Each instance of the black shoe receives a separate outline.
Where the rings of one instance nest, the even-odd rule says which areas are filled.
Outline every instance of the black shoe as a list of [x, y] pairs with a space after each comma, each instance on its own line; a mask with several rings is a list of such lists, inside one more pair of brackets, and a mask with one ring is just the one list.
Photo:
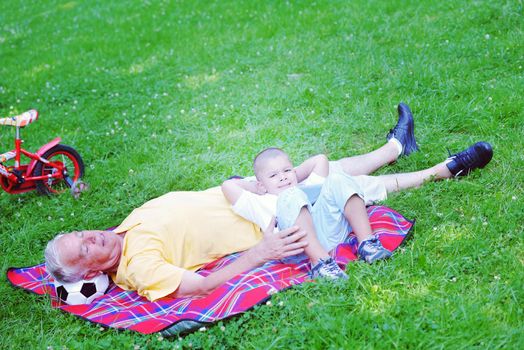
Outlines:
[[486, 142], [478, 142], [465, 150], [450, 156], [451, 161], [446, 164], [447, 167], [454, 176], [465, 176], [475, 169], [479, 168], [483, 168], [492, 160], [493, 152], [491, 145]]
[[409, 107], [403, 103], [398, 104], [398, 112], [399, 116], [398, 121], [395, 127], [391, 129], [387, 136], [388, 141], [394, 136], [402, 145], [402, 149], [401, 156], [406, 156], [413, 152], [419, 151], [419, 149], [416, 143], [414, 132], [414, 122], [412, 114]]

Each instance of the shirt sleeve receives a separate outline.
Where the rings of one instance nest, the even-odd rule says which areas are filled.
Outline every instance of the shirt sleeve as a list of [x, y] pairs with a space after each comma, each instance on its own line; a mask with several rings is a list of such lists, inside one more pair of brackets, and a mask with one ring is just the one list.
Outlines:
[[244, 190], [239, 198], [232, 207], [234, 212], [245, 219], [254, 223], [259, 226], [262, 230], [266, 229], [270, 222], [272, 217], [276, 214], [276, 196], [270, 195], [258, 195]]
[[142, 254], [138, 254], [132, 257], [128, 262], [127, 271], [128, 271], [127, 280], [127, 284], [133, 286], [139, 295], [146, 297], [149, 301], [154, 301], [175, 292], [178, 288], [181, 282], [185, 269], [175, 266], [165, 261], [160, 254], [155, 254], [151, 251], [147, 251]]

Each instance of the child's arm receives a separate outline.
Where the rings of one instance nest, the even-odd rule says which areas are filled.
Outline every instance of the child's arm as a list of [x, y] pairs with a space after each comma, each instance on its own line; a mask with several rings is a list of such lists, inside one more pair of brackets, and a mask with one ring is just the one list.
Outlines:
[[231, 179], [224, 181], [221, 187], [223, 193], [227, 200], [233, 205], [235, 204], [240, 197], [243, 191], [248, 191], [257, 194], [263, 194], [260, 187], [256, 181], [248, 181], [241, 179]]
[[296, 173], [298, 182], [301, 182], [311, 175], [313, 172], [320, 176], [325, 177], [329, 176], [329, 161], [326, 155], [321, 154], [312, 157], [308, 159], [294, 169]]

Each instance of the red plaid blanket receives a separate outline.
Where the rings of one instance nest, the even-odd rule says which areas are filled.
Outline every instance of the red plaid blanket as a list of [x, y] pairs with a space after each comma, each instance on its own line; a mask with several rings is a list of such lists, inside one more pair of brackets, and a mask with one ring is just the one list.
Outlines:
[[[164, 298], [155, 302], [150, 302], [133, 291], [124, 291], [112, 283], [107, 293], [88, 305], [71, 306], [59, 303], [50, 277], [45, 270], [44, 264], [21, 268], [8, 268], [7, 278], [13, 285], [38, 294], [49, 294], [54, 307], [103, 326], [131, 330], [146, 334], [160, 332], [165, 336], [173, 335], [194, 330], [204, 325], [208, 325], [222, 319], [247, 311], [255, 305], [265, 301], [278, 291], [309, 280], [308, 276], [309, 262], [304, 254], [281, 261], [273, 261], [235, 277], [206, 297], [197, 299], [185, 298], [174, 299]], [[373, 231], [379, 238], [385, 248], [394, 250], [407, 239], [414, 223], [392, 209], [382, 206], [372, 206], [367, 209]], [[339, 245], [332, 253], [338, 263], [344, 267], [350, 260], [356, 260], [357, 240], [351, 234], [345, 243]], [[205, 276], [236, 259], [240, 253], [235, 253], [208, 264], [197, 272]]]

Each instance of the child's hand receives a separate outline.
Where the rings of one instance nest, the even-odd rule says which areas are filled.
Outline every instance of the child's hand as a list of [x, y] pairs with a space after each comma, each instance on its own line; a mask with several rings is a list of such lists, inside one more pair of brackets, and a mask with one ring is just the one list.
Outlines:
[[265, 188], [256, 181], [248, 181], [241, 179], [230, 179], [225, 181], [222, 185], [222, 190], [225, 196], [230, 203], [234, 205], [243, 192], [241, 191], [247, 191], [259, 195], [263, 195], [267, 192]]
[[250, 192], [252, 192], [259, 195], [264, 195], [268, 192], [267, 191], [261, 184], [256, 181], [250, 181], [250, 186], [253, 186], [253, 191]]

